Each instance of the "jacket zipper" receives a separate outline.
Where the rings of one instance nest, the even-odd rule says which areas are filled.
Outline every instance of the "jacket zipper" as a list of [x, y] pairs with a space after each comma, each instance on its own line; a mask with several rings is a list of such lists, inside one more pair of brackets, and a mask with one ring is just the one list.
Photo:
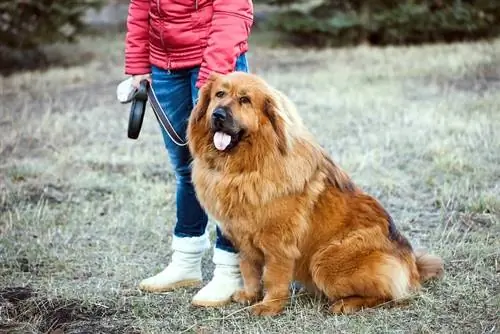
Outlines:
[[[160, 39], [162, 47], [162, 48], [166, 54], [167, 59], [166, 70], [169, 75], [171, 72], [171, 68], [170, 70], [171, 64], [171, 60], [169, 55], [167, 51], [166, 50], [164, 38], [163, 33], [163, 29], [160, 29]], [[158, 14], [161, 18], [163, 15], [161, 14], [163, 14], [161, 9], [160, 2], [162, 0], [158, 0], [156, 1], [157, 5]]]
[[198, 10], [198, 0], [195, 0], [195, 10]]

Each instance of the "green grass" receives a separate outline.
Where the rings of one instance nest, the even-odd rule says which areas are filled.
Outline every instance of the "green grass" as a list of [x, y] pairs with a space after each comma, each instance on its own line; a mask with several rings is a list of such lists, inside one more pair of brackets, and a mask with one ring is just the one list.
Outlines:
[[[424, 247], [445, 258], [446, 278], [425, 286], [422, 293], [400, 308], [380, 308], [349, 316], [328, 315], [324, 302], [305, 295], [294, 295], [284, 314], [274, 318], [255, 318], [244, 308], [234, 305], [219, 309], [202, 309], [189, 306], [195, 288], [158, 295], [140, 293], [136, 285], [141, 279], [157, 272], [168, 262], [174, 217], [175, 183], [156, 120], [149, 109], [138, 141], [127, 139], [128, 109], [115, 101], [115, 86], [123, 77], [123, 35], [84, 40], [73, 52], [93, 52], [97, 57], [83, 65], [22, 73], [0, 80], [0, 224], [0, 332], [43, 333], [60, 327], [66, 333], [241, 333], [497, 333], [500, 328], [500, 118], [500, 41], [401, 48], [371, 48], [364, 46], [349, 49], [307, 50], [269, 47], [270, 36], [254, 36], [250, 61], [252, 70], [291, 96], [317, 139], [358, 184], [380, 199], [415, 246]], [[204, 279], [209, 280], [213, 267], [210, 250], [204, 257]]]

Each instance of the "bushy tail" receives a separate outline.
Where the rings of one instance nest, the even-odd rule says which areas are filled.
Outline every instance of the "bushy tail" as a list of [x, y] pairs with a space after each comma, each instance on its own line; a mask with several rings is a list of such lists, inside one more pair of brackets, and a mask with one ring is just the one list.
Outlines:
[[438, 256], [430, 254], [423, 250], [415, 250], [416, 262], [417, 267], [420, 277], [420, 281], [424, 282], [430, 279], [437, 278], [442, 278], [444, 275], [444, 263], [442, 259]]

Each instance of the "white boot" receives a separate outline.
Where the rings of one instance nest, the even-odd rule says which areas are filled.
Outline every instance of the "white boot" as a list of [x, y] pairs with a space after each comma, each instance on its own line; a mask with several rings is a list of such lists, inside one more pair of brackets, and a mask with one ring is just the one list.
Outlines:
[[243, 287], [243, 283], [240, 272], [238, 255], [237, 254], [225, 251], [215, 248], [214, 252], [213, 261], [215, 265], [215, 268], [212, 280], [193, 297], [192, 304], [197, 306], [212, 307], [222, 306], [231, 302], [231, 296]]
[[163, 292], [172, 290], [177, 288], [195, 286], [199, 285], [202, 281], [201, 266], [201, 261], [204, 251], [210, 247], [210, 243], [207, 234], [199, 237], [173, 237], [172, 246], [173, 253], [170, 264], [161, 272], [140, 282], [139, 287], [142, 290], [152, 292]]

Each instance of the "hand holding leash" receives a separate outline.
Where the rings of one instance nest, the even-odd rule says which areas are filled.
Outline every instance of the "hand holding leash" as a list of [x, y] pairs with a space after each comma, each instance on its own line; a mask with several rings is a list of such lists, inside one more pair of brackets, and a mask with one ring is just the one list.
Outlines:
[[[168, 119], [164, 111], [158, 101], [153, 91], [150, 86], [149, 75], [144, 75], [142, 76], [130, 77], [119, 84], [116, 91], [117, 97], [121, 104], [126, 104], [132, 102], [130, 112], [128, 128], [128, 137], [132, 139], [137, 139], [141, 130], [146, 106], [148, 99], [156, 117], [163, 128], [174, 142], [180, 146], [184, 146], [188, 144], [184, 139], [179, 136]], [[136, 84], [135, 80], [140, 80], [138, 88], [134, 87]]]
[[[117, 99], [123, 104], [131, 103], [131, 105], [128, 128], [128, 137], [132, 139], [137, 139], [139, 135], [142, 125], [146, 106], [148, 98], [149, 81], [145, 78], [132, 77], [120, 83], [117, 88]], [[133, 87], [137, 85], [134, 81], [138, 79], [143, 79], [139, 82], [138, 87]]]

